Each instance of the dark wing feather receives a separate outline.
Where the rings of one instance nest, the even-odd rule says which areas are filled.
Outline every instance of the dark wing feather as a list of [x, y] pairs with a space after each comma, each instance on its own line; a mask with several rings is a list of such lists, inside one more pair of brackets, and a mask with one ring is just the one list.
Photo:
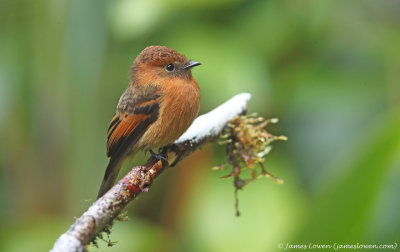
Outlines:
[[150, 125], [157, 119], [159, 112], [159, 103], [155, 101], [150, 105], [145, 105], [136, 107], [133, 114], [125, 113], [117, 113], [114, 117], [108, 132], [107, 139], [107, 154], [110, 158], [114, 158], [120, 154], [126, 154], [133, 146], [145, 132]]
[[121, 97], [117, 112], [110, 123], [107, 136], [107, 156], [111, 158], [106, 170], [102, 184], [99, 191], [98, 197], [101, 197], [114, 183], [119, 171], [122, 162], [129, 153], [133, 147], [143, 135], [151, 124], [157, 120], [160, 108], [160, 95], [153, 92], [149, 93], [146, 97], [143, 93], [139, 93], [139, 97], [131, 92], [129, 89]]

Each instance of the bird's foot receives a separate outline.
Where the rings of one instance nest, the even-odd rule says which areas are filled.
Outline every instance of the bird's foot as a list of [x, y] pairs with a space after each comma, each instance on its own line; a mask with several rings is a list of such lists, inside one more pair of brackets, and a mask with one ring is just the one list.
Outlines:
[[160, 160], [165, 161], [168, 165], [168, 160], [166, 154], [166, 153], [161, 152], [157, 154], [155, 153], [150, 149], [149, 151], [152, 157], [158, 160]]

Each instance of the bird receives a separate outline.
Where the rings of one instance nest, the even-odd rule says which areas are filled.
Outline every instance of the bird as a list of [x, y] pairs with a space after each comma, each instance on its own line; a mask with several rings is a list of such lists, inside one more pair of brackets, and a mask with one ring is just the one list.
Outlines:
[[154, 154], [153, 150], [171, 144], [185, 132], [198, 114], [200, 103], [200, 88], [197, 82], [193, 77], [191, 71], [193, 67], [201, 65], [201, 63], [186, 59], [185, 55], [165, 46], [148, 46], [135, 58], [129, 72], [129, 85], [120, 97], [115, 114], [110, 123], [107, 134], [107, 154], [109, 161], [98, 194], [97, 199], [105, 194], [114, 184], [124, 160], [132, 157], [139, 151], [149, 151], [151, 155], [159, 159], [166, 159], [161, 154]]

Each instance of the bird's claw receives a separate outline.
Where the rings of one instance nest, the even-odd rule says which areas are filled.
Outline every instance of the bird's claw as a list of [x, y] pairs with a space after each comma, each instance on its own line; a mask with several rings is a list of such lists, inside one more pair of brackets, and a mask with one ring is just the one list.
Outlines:
[[151, 150], [149, 150], [150, 153], [152, 157], [158, 160], [160, 160], [165, 161], [168, 165], [168, 160], [166, 155], [165, 153], [161, 153], [161, 152], [157, 154], [155, 153]]

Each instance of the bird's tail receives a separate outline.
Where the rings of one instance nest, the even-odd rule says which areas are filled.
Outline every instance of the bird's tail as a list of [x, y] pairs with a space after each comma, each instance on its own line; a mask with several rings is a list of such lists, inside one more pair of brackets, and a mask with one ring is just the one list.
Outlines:
[[103, 180], [98, 193], [97, 199], [104, 195], [114, 184], [117, 177], [120, 169], [122, 165], [124, 159], [115, 159], [111, 158], [107, 167]]

